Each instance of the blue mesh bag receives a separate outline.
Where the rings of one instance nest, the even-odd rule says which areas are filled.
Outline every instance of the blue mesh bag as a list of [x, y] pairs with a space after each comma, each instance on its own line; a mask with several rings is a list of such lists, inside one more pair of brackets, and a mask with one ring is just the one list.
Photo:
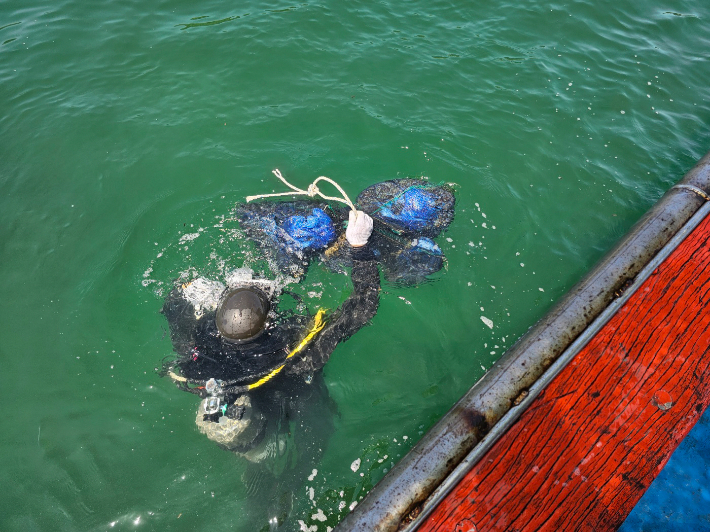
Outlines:
[[428, 276], [437, 272], [443, 267], [444, 259], [442, 251], [436, 243], [424, 236], [413, 241], [407, 246], [394, 253], [383, 255], [382, 260], [385, 267], [385, 275], [388, 281], [406, 286], [416, 285], [427, 280]]
[[299, 215], [294, 215], [287, 218], [279, 225], [280, 229], [284, 231], [288, 238], [286, 245], [295, 247], [302, 251], [323, 249], [335, 240], [336, 234], [334, 225], [330, 217], [321, 208], [313, 208], [312, 214], [307, 216]]
[[380, 209], [377, 214], [388, 222], [403, 225], [407, 229], [413, 231], [420, 231], [426, 228], [436, 216], [436, 199], [432, 196], [426, 194], [419, 189], [412, 188], [407, 190], [401, 195], [388, 204], [383, 205]]
[[[275, 265], [281, 272], [298, 277], [305, 274], [309, 255], [326, 247], [336, 239], [336, 223], [340, 223], [338, 212], [323, 204], [310, 201], [297, 201], [295, 202], [265, 202], [245, 204], [237, 204], [236, 215], [245, 234], [258, 245], [267, 257], [273, 259]], [[325, 209], [332, 213], [336, 218], [335, 223]]]
[[358, 207], [376, 219], [384, 223], [397, 233], [406, 236], [419, 236], [434, 237], [441, 233], [450, 223], [454, 215], [455, 198], [453, 192], [446, 186], [438, 186], [421, 179], [400, 179], [379, 183], [366, 188], [357, 198]]

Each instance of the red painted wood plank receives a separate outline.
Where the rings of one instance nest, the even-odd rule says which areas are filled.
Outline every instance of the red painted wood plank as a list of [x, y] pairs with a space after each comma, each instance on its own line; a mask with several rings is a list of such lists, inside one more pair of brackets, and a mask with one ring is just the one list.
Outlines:
[[515, 424], [503, 435], [420, 527], [421, 531], [449, 531], [614, 530], [620, 525], [679, 444], [705, 410], [710, 400], [710, 314], [705, 307], [710, 298], [710, 216], [676, 249], [606, 325], [532, 403]]

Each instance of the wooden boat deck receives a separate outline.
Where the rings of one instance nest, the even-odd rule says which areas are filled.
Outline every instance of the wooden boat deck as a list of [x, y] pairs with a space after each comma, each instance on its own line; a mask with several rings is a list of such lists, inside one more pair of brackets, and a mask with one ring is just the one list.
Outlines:
[[464, 532], [550, 530], [613, 530], [617, 529], [706, 408], [710, 399], [710, 314], [704, 305], [710, 300], [710, 217], [706, 217], [654, 272], [610, 320], [535, 399], [510, 429], [494, 444], [419, 527], [420, 531]]

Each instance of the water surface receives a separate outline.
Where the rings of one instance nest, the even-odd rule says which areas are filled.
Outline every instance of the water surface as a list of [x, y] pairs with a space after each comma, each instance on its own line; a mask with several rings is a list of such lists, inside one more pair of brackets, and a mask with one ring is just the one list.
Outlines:
[[[323, 378], [338, 411], [318, 462], [306, 467], [284, 530], [326, 530], [331, 528], [496, 359], [561, 297], [710, 146], [710, 4], [699, 0], [524, 2], [337, 2], [289, 4], [162, 1], [152, 3], [9, 0], [0, 5], [0, 243], [2, 247], [0, 328], [5, 414], [2, 429], [0, 527], [4, 530], [269, 530], [274, 501], [254, 497], [256, 478], [243, 461], [209, 443], [194, 427], [195, 397], [180, 392], [153, 370], [172, 349], [159, 311], [166, 288], [178, 273], [189, 268], [215, 276], [243, 264], [246, 254], [229, 212], [246, 195], [274, 191], [273, 167], [303, 186], [321, 174], [335, 179], [353, 196], [372, 183], [397, 177], [424, 177], [457, 184], [457, 217], [439, 241], [448, 259], [447, 269], [416, 289], [384, 285], [380, 310], [371, 325], [337, 348]], [[341, 301], [348, 293], [347, 278], [315, 267], [307, 281], [324, 292], [312, 306]]]

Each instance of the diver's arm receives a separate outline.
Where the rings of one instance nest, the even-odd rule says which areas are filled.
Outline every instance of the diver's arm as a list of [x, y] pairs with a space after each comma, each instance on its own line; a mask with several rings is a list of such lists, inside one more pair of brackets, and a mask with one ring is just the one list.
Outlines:
[[193, 304], [185, 298], [180, 288], [174, 288], [167, 297], [161, 310], [167, 319], [170, 331], [170, 336], [175, 353], [182, 357], [188, 356], [189, 352], [196, 346], [196, 325], [195, 308]]
[[287, 373], [298, 374], [311, 373], [323, 367], [338, 343], [344, 341], [370, 321], [376, 313], [379, 304], [380, 276], [375, 258], [366, 243], [372, 228], [370, 219], [369, 231], [364, 229], [367, 234], [364, 238], [360, 235], [353, 237], [349, 234], [348, 242], [365, 243], [359, 246], [352, 246], [352, 254], [353, 264], [351, 278], [353, 285], [353, 292], [335, 313], [325, 327], [305, 350], [302, 358], [287, 366]]

